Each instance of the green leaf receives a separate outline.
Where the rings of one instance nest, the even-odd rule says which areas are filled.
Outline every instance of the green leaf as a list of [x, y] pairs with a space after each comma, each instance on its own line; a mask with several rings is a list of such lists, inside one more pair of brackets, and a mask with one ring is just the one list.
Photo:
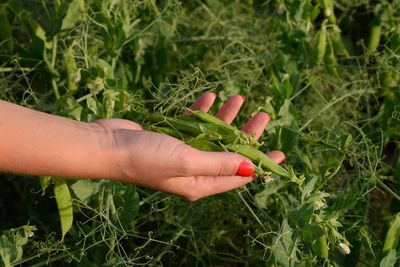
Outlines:
[[87, 179], [81, 179], [83, 180], [79, 180], [70, 186], [70, 187], [75, 195], [77, 196], [80, 201], [85, 202], [87, 203], [90, 198], [90, 197], [99, 192], [100, 187], [100, 183]]
[[317, 180], [318, 180], [318, 176], [314, 175], [313, 179], [310, 180], [304, 187], [302, 191], [301, 202], [303, 203], [306, 197], [308, 197], [310, 193], [311, 193], [314, 188], [314, 186]]
[[297, 114], [293, 105], [290, 100], [286, 99], [283, 104], [280, 108], [278, 115], [282, 124], [282, 125], [289, 126], [295, 125], [296, 123]]
[[352, 194], [336, 200], [328, 209], [331, 212], [335, 212], [339, 211], [353, 208], [356, 204], [358, 199], [358, 194]]
[[351, 134], [347, 135], [342, 135], [340, 138], [340, 148], [342, 152], [345, 152], [346, 149], [352, 140], [352, 138]]
[[10, 241], [5, 235], [1, 235], [3, 236], [0, 236], [0, 255], [2, 260], [3, 260], [5, 267], [13, 266], [10, 264], [18, 258], [18, 251], [15, 245], [12, 243]]
[[50, 184], [51, 184], [52, 178], [51, 176], [40, 176], [39, 178], [42, 190], [42, 197], [45, 193], [45, 191]]
[[284, 184], [282, 181], [280, 184], [278, 180], [274, 180], [269, 183], [265, 185], [264, 189], [260, 192], [256, 194], [255, 195], [255, 201], [258, 207], [262, 208], [267, 209], [267, 200], [269, 196], [278, 192], [278, 190], [284, 186]]
[[96, 116], [99, 115], [99, 109], [98, 109], [96, 100], [92, 97], [88, 97], [86, 100], [87, 104], [87, 106]]
[[68, 186], [65, 180], [61, 178], [57, 178], [55, 181], [55, 185], [54, 192], [56, 200], [59, 213], [60, 220], [62, 233], [62, 240], [64, 239], [65, 235], [70, 229], [72, 225], [73, 221], [73, 209], [71, 200], [71, 196], [69, 191]]
[[308, 224], [309, 220], [310, 220], [314, 210], [314, 206], [312, 203], [308, 203], [293, 210], [288, 213], [289, 223], [290, 226], [294, 227], [298, 225], [298, 226], [303, 227], [304, 225]]
[[85, 5], [84, 0], [74, 0], [69, 4], [67, 13], [62, 22], [61, 30], [65, 30], [71, 28], [73, 28], [78, 21], [82, 18], [85, 7]]
[[285, 127], [282, 127], [280, 135], [280, 150], [284, 152], [284, 153], [288, 153], [289, 152], [296, 147], [299, 137], [299, 133], [295, 130], [291, 128], [287, 127], [283, 126]]
[[396, 263], [398, 258], [396, 255], [396, 249], [391, 249], [388, 253], [380, 262], [380, 267], [391, 267], [395, 266]]
[[139, 211], [139, 203], [140, 201], [138, 193], [137, 194], [135, 185], [128, 184], [125, 190], [120, 190], [114, 195], [114, 199], [115, 207], [117, 211], [119, 219], [120, 225], [123, 229], [127, 229], [134, 221]]
[[114, 79], [114, 76], [112, 68], [110, 64], [104, 60], [99, 58], [98, 58], [94, 60], [93, 65], [94, 65], [96, 69], [102, 76], [107, 78]]
[[297, 249], [296, 242], [292, 241], [293, 231], [288, 224], [286, 220], [283, 220], [281, 230], [278, 236], [273, 238], [273, 244], [272, 252], [275, 260], [283, 266], [294, 266], [298, 260], [296, 254]]
[[304, 242], [310, 242], [319, 238], [325, 234], [324, 230], [318, 226], [316, 225], [311, 224], [305, 226], [300, 229], [300, 232], [302, 236]]

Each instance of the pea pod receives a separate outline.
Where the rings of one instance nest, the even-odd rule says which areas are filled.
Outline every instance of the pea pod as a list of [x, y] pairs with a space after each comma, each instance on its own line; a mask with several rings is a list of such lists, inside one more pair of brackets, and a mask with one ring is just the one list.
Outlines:
[[64, 239], [65, 235], [70, 229], [72, 227], [73, 219], [73, 209], [71, 199], [71, 197], [68, 186], [65, 180], [61, 178], [57, 178], [55, 182], [54, 192], [59, 213], [60, 220], [61, 224], [62, 236], [62, 240]]
[[245, 133], [239, 130], [235, 127], [224, 122], [224, 121], [220, 120], [214, 116], [213, 116], [208, 113], [200, 111], [194, 111], [190, 110], [190, 111], [194, 117], [204, 122], [208, 123], [212, 123], [218, 125], [234, 132], [240, 139], [241, 143], [244, 143], [253, 146], [258, 147], [262, 145], [253, 137], [247, 137]]
[[182, 133], [179, 132], [174, 129], [166, 127], [162, 127], [152, 126], [152, 129], [160, 133], [166, 134], [170, 136], [174, 137], [183, 141], [187, 144], [197, 149], [204, 151], [223, 151], [223, 149], [218, 145], [206, 139], [198, 138], [194, 138], [189, 135]]
[[152, 113], [152, 114], [141, 112], [137, 112], [140, 114], [147, 120], [157, 123], [161, 126], [165, 126], [174, 128], [180, 131], [193, 135], [197, 137], [202, 137], [206, 138], [210, 140], [219, 140], [225, 143], [231, 143], [236, 142], [239, 137], [236, 132], [232, 129], [218, 125], [210, 123], [193, 122], [181, 120], [164, 116], [160, 114]]
[[152, 122], [158, 123], [158, 125], [171, 127], [172, 126], [178, 130], [183, 131], [187, 133], [196, 135], [201, 133], [201, 131], [199, 128], [198, 123], [194, 122], [185, 121], [167, 117], [160, 114], [152, 113], [148, 113], [137, 111], [144, 119], [149, 121]]
[[41, 185], [42, 191], [42, 196], [46, 195], [45, 194], [45, 191], [51, 183], [52, 179], [51, 176], [40, 176], [39, 179]]
[[345, 46], [341, 37], [341, 32], [338, 26], [334, 25], [330, 25], [332, 26], [330, 33], [330, 37], [334, 51], [337, 55], [349, 57], [349, 54]]
[[393, 218], [390, 224], [390, 226], [386, 234], [386, 237], [383, 246], [381, 254], [381, 258], [385, 257], [392, 249], [397, 249], [398, 244], [400, 239], [400, 212], [398, 212]]
[[336, 58], [332, 45], [331, 41], [328, 39], [326, 46], [327, 46], [326, 49], [324, 60], [327, 69], [330, 74], [334, 76], [338, 77], [338, 74], [336, 69], [337, 65], [337, 61]]
[[204, 122], [213, 123], [222, 127], [229, 128], [227, 129], [235, 130], [236, 128], [230, 125], [206, 112], [189, 110], [194, 117]]
[[324, 58], [326, 49], [326, 38], [327, 40], [326, 28], [327, 20], [324, 20], [321, 25], [321, 28], [320, 28], [318, 37], [317, 46], [315, 51], [314, 60], [315, 65], [320, 65], [320, 64]]
[[212, 152], [219, 151], [223, 151], [225, 150], [216, 144], [208, 140], [204, 139], [193, 138], [188, 140], [184, 142], [194, 148], [204, 151], [208, 151]]
[[11, 54], [13, 52], [14, 48], [14, 41], [13, 39], [11, 27], [9, 21], [7, 17], [7, 10], [4, 8], [0, 7], [0, 29], [1, 27], [0, 36], [0, 43], [3, 43], [3, 47], [5, 48], [6, 52]]
[[327, 259], [329, 254], [328, 249], [326, 238], [326, 236], [324, 235], [313, 241], [312, 245], [312, 249], [313, 251], [316, 255], [321, 257]]
[[244, 145], [235, 145], [229, 144], [225, 146], [228, 150], [240, 154], [248, 158], [254, 162], [255, 163], [261, 165], [262, 168], [267, 170], [284, 177], [291, 177], [290, 173], [272, 160], [262, 152], [255, 148]]
[[371, 26], [367, 49], [369, 53], [372, 53], [376, 51], [379, 45], [381, 37], [381, 32], [382, 28], [379, 21], [380, 20], [374, 19]]
[[65, 50], [64, 53], [64, 63], [67, 73], [67, 82], [68, 90], [72, 93], [78, 90], [79, 86], [80, 77], [80, 73], [77, 67], [77, 64], [73, 54], [73, 47], [71, 46]]
[[321, 0], [321, 5], [324, 11], [325, 16], [327, 17], [329, 22], [332, 24], [336, 24], [336, 18], [334, 12], [334, 0]]

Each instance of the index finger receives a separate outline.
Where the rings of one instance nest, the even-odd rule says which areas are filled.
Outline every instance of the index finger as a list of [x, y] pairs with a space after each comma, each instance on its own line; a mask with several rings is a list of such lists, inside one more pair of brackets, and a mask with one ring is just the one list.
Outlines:
[[[202, 95], [191, 105], [189, 109], [192, 110], [198, 110], [204, 112], [208, 112], [211, 107], [213, 104], [216, 98], [216, 94], [212, 92], [207, 92]], [[188, 110], [184, 112], [184, 115], [192, 116], [190, 112]]]

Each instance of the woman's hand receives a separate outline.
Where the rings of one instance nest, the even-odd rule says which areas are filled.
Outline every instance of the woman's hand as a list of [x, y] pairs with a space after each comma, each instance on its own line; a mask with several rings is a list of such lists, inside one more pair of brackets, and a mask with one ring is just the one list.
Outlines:
[[[245, 185], [253, 180], [253, 176], [246, 177], [240, 176], [239, 166], [252, 168], [252, 162], [243, 156], [229, 152], [206, 152], [195, 149], [172, 137], [165, 135], [144, 130], [139, 124], [130, 121], [118, 119], [102, 119], [93, 123], [103, 128], [106, 139], [111, 138], [112, 142], [104, 142], [105, 150], [113, 150], [111, 162], [115, 171], [110, 178], [178, 195], [192, 201], [206, 196], [223, 192]], [[244, 101], [244, 96], [233, 96], [225, 103], [216, 115], [216, 117], [229, 124], [233, 121]], [[253, 134], [258, 139], [271, 118], [261, 111], [247, 122], [241, 130], [249, 136]], [[190, 108], [194, 110], [200, 110], [206, 112], [210, 109], [216, 97], [215, 93], [204, 93]], [[267, 154], [275, 162], [280, 163], [286, 158], [281, 151], [274, 151]]]

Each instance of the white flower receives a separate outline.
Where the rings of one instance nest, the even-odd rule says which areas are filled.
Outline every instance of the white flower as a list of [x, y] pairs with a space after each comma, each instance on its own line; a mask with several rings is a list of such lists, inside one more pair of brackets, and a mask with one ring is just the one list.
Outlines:
[[325, 10], [325, 14], [328, 18], [332, 13], [332, 11], [328, 8], [326, 8]]
[[339, 246], [341, 253], [345, 254], [347, 254], [345, 255], [350, 254], [351, 250], [350, 249], [346, 244], [342, 243], [340, 243]]

